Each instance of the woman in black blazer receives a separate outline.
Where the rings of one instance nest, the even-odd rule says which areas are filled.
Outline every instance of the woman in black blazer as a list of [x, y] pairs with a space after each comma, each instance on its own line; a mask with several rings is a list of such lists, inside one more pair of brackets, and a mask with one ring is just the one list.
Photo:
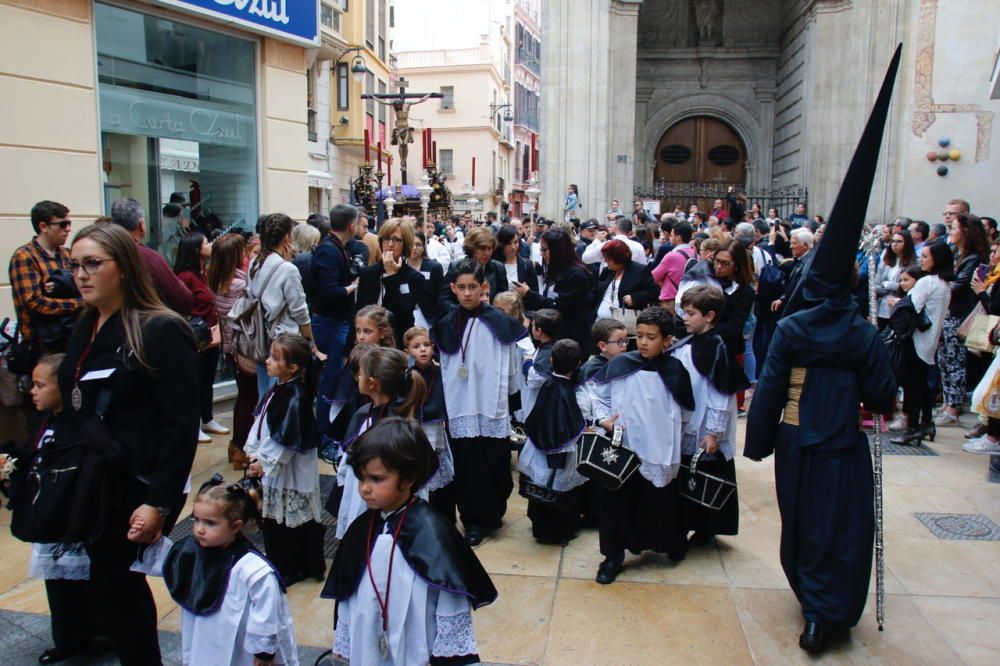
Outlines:
[[507, 224], [500, 227], [496, 235], [497, 245], [493, 258], [504, 267], [508, 282], [511, 286], [515, 282], [527, 284], [530, 290], [537, 292], [539, 287], [538, 279], [534, 264], [529, 258], [520, 255], [521, 242], [515, 227]]
[[[729, 355], [742, 368], [746, 342], [743, 331], [753, 310], [756, 297], [753, 287], [754, 282], [753, 265], [745, 246], [740, 241], [734, 240], [715, 253], [712, 263], [713, 271], [721, 286], [725, 295], [726, 303], [724, 311], [714, 329], [724, 341]], [[744, 403], [744, 391], [737, 393], [737, 408], [742, 410]]]
[[71, 265], [76, 283], [88, 308], [82, 313], [68, 344], [66, 356], [59, 370], [59, 386], [66, 403], [59, 438], [67, 442], [79, 441], [86, 425], [96, 421], [99, 403], [106, 403], [103, 422], [110, 435], [125, 451], [126, 467], [120, 480], [120, 499], [112, 508], [102, 538], [87, 547], [91, 560], [91, 581], [97, 613], [105, 618], [117, 654], [122, 664], [157, 664], [161, 662], [157, 633], [157, 611], [145, 575], [129, 571], [139, 545], [152, 543], [168, 532], [181, 508], [196, 449], [200, 421], [197, 352], [194, 337], [185, 320], [162, 305], [130, 235], [121, 227], [104, 224], [86, 227], [77, 234], [71, 249]]
[[414, 241], [412, 226], [398, 218], [385, 221], [379, 229], [378, 236], [383, 261], [360, 270], [356, 305], [358, 309], [375, 304], [381, 305], [392, 313], [392, 323], [397, 346], [401, 346], [404, 333], [414, 325], [414, 312], [425, 291], [425, 281], [423, 275], [407, 263]]
[[568, 234], [560, 229], [551, 229], [542, 235], [540, 245], [543, 261], [545, 265], [545, 276], [539, 292], [531, 291], [527, 284], [521, 283], [513, 288], [523, 298], [526, 310], [549, 308], [557, 309], [563, 317], [563, 335], [577, 341], [585, 355], [591, 346], [590, 318], [593, 289], [591, 275], [579, 260], [573, 243]]
[[422, 296], [418, 299], [419, 313], [425, 321], [419, 322], [420, 317], [415, 313], [414, 317], [417, 325], [432, 326], [445, 313], [440, 310], [437, 295], [444, 284], [444, 268], [438, 261], [428, 258], [426, 254], [426, 235], [422, 232], [416, 232], [414, 236], [414, 244], [407, 263], [424, 276], [424, 288]]
[[[484, 267], [484, 277], [489, 287], [489, 301], [491, 304], [497, 294], [512, 288], [509, 284], [502, 264], [492, 259], [496, 246], [496, 239], [489, 227], [476, 227], [469, 230], [463, 242], [463, 250], [467, 257], [474, 260]], [[457, 300], [449, 287], [453, 281], [453, 271], [461, 259], [451, 263], [442, 285], [438, 292], [438, 306], [442, 314], [448, 311], [453, 305], [457, 305]]]
[[591, 321], [602, 318], [612, 318], [611, 308], [624, 308], [640, 311], [648, 307], [659, 303], [659, 288], [651, 274], [649, 266], [632, 261], [631, 249], [622, 240], [611, 240], [602, 245], [601, 252], [607, 267], [600, 273]]

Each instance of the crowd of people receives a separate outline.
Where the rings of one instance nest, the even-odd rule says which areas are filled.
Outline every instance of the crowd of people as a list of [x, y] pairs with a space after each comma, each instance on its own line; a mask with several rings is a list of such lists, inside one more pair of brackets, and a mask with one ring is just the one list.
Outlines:
[[[281, 212], [261, 216], [254, 232], [188, 233], [177, 241], [172, 264], [148, 245], [145, 212], [134, 198], [116, 201], [109, 216], [74, 233], [68, 207], [44, 200], [30, 211], [34, 238], [16, 250], [9, 266], [18, 328], [5, 363], [32, 380], [22, 411], [31, 436], [20, 450], [49, 450], [90, 437], [98, 421], [124, 455], [115, 499], [99, 535], [85, 544], [35, 544], [32, 572], [46, 579], [55, 644], [39, 661], [55, 664], [107, 634], [123, 664], [159, 663], [155, 604], [143, 572], [159, 571], [182, 609], [184, 650], [191, 663], [297, 663], [284, 588], [308, 578], [327, 581], [322, 595], [338, 601], [334, 654], [346, 659], [465, 663], [478, 661], [471, 612], [497, 595], [472, 550], [502, 525], [513, 485], [512, 452], [536, 541], [564, 546], [582, 529], [597, 527], [602, 557], [595, 581], [612, 584], [625, 565], [625, 554], [655, 550], [681, 562], [688, 550], [738, 532], [736, 423], [747, 409], [776, 331], [827, 225], [800, 202], [787, 220], [734, 192], [703, 212], [694, 204], [652, 220], [638, 200], [628, 216], [614, 200], [601, 218], [579, 219], [576, 186], [572, 186], [561, 221], [464, 215], [372, 219], [366, 211], [342, 203], [299, 224]], [[857, 312], [876, 317], [891, 357], [902, 408], [889, 424], [896, 444], [919, 445], [970, 407], [967, 391], [996, 374], [988, 354], [969, 350], [964, 342], [976, 314], [1000, 315], [1000, 246], [995, 219], [972, 215], [968, 202], [952, 200], [938, 225], [902, 217], [878, 227], [878, 243], [857, 250]], [[237, 485], [216, 479], [196, 490], [194, 535], [171, 545], [167, 536], [185, 504], [197, 446], [214, 435], [230, 435], [229, 462], [247, 478]], [[581, 439], [595, 432], [634, 457], [634, 467], [617, 487], [583, 473]], [[212, 388], [220, 368], [234, 377], [237, 392], [230, 430], [216, 419]], [[969, 453], [1000, 453], [1000, 420], [987, 415], [967, 436]], [[680, 485], [700, 470], [731, 489], [719, 506], [707, 505]], [[337, 517], [338, 554], [329, 573], [323, 558], [323, 509]], [[267, 559], [262, 559], [242, 533], [251, 521], [261, 528]], [[319, 469], [332, 463], [338, 482], [328, 497], [320, 494]], [[869, 265], [875, 265], [876, 311], [869, 313]]]

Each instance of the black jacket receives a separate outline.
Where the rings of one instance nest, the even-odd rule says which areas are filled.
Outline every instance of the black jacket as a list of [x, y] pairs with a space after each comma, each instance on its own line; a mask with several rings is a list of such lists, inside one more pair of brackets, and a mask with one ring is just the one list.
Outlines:
[[[485, 278], [490, 288], [489, 300], [491, 304], [497, 294], [509, 290], [510, 287], [508, 283], [505, 270], [502, 264], [495, 260], [490, 260], [485, 266]], [[438, 292], [438, 304], [439, 312], [446, 313], [452, 305], [456, 305], [459, 303], [449, 287], [454, 280], [454, 268], [458, 262], [464, 260], [463, 258], [457, 260], [450, 265], [444, 281]]]
[[[658, 303], [660, 289], [653, 278], [649, 266], [630, 261], [626, 266], [617, 291], [617, 307], [626, 307], [623, 302], [624, 296], [632, 295], [632, 304], [631, 309], [641, 310]], [[591, 315], [591, 321], [596, 319], [598, 307], [613, 278], [613, 273], [606, 267], [600, 274], [594, 306]]]
[[755, 298], [753, 288], [748, 285], [743, 285], [738, 287], [731, 293], [725, 293], [726, 305], [717, 325], [713, 329], [724, 341], [732, 359], [743, 353], [745, 345], [743, 334], [744, 328], [754, 306]]
[[306, 291], [314, 314], [338, 320], [353, 321], [354, 309], [354, 297], [345, 289], [353, 282], [350, 271], [351, 258], [339, 240], [331, 236], [322, 238], [317, 247], [313, 250], [310, 268], [310, 277]]
[[975, 307], [978, 298], [971, 288], [971, 282], [976, 270], [983, 261], [978, 253], [971, 253], [958, 261], [955, 270], [955, 279], [950, 283], [951, 291], [951, 299], [949, 305], [949, 315], [955, 318], [963, 319], [969, 315]]
[[549, 277], [548, 288], [542, 287], [542, 293], [529, 291], [523, 299], [526, 310], [537, 310], [545, 308], [557, 309], [563, 316], [563, 335], [576, 340], [581, 346], [585, 358], [591, 347], [590, 324], [593, 290], [590, 276], [584, 266], [572, 265], [562, 275]]
[[[518, 255], [517, 258], [517, 281], [524, 284], [527, 284], [532, 291], [538, 291], [538, 278], [534, 263], [528, 258]], [[506, 272], [505, 266], [501, 265]]]
[[444, 280], [444, 268], [438, 261], [424, 258], [419, 269], [424, 278], [423, 293], [418, 301], [424, 316], [432, 326], [444, 313], [438, 300], [438, 295], [443, 287], [447, 286]]
[[[66, 357], [59, 370], [59, 386], [66, 403], [62, 425], [66, 441], [76, 440], [84, 423], [94, 414], [98, 397], [106, 386], [110, 391], [110, 401], [104, 420], [112, 439], [125, 449], [130, 477], [149, 481], [144, 503], [159, 507], [175, 507], [180, 501], [195, 455], [200, 418], [197, 355], [193, 334], [184, 323], [167, 317], [154, 318], [145, 324], [142, 334], [144, 354], [149, 367], [143, 367], [134, 356], [123, 357], [121, 350], [125, 347], [125, 333], [120, 314], [110, 316], [90, 343], [97, 311], [91, 310], [82, 314], [68, 344]], [[79, 411], [70, 406], [71, 392], [78, 384], [84, 403]], [[87, 378], [87, 374], [110, 369], [115, 371], [104, 379]], [[76, 368], [83, 358], [78, 382]]]
[[420, 299], [424, 299], [421, 306], [426, 308], [427, 299], [424, 278], [422, 274], [404, 262], [400, 270], [394, 275], [385, 275], [381, 262], [365, 268], [360, 272], [357, 294], [357, 306], [359, 310], [365, 306], [378, 303], [379, 293], [383, 289], [381, 305], [392, 313], [392, 323], [397, 345], [401, 346], [404, 333], [414, 325], [414, 311]]

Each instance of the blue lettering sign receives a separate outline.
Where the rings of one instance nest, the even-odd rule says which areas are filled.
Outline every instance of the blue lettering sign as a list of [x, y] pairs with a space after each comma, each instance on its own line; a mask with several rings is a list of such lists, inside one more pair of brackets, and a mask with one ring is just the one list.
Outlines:
[[276, 38], [308, 46], [319, 45], [319, 0], [155, 0], [156, 2], [205, 16], [226, 23], [234, 23], [250, 30], [260, 32]]

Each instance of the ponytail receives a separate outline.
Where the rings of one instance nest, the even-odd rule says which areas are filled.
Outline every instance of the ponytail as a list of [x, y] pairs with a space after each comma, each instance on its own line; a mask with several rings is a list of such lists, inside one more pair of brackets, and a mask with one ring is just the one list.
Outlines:
[[407, 367], [404, 372], [404, 380], [403, 389], [406, 395], [405, 401], [396, 411], [396, 415], [408, 418], [414, 418], [418, 409], [422, 406], [426, 398], [427, 390], [426, 384], [423, 378], [419, 372], [415, 372], [412, 367]]

